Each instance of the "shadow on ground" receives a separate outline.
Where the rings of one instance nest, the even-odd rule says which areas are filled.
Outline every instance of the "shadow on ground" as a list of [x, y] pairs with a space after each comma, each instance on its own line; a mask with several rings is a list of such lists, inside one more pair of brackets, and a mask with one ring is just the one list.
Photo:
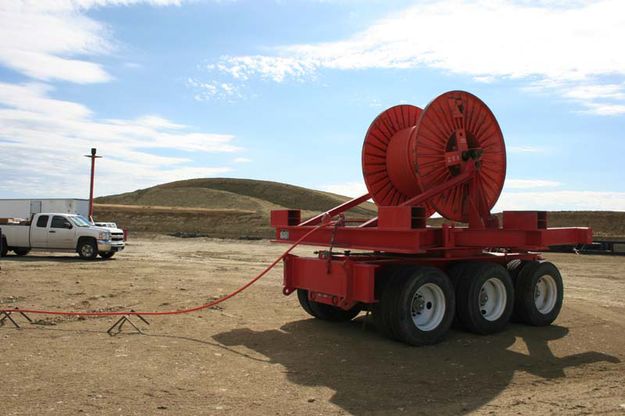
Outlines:
[[34, 254], [29, 254], [25, 256], [17, 256], [9, 254], [9, 255], [0, 258], [0, 262], [21, 262], [25, 263], [48, 262], [71, 263], [92, 262], [111, 261], [115, 261], [115, 258], [104, 259], [100, 257], [91, 260], [83, 259], [76, 254], [58, 255]]
[[[592, 351], [556, 358], [547, 343], [564, 337], [569, 333], [567, 328], [556, 326], [538, 328], [513, 325], [501, 334], [481, 337], [453, 330], [443, 343], [433, 346], [416, 348], [381, 338], [370, 326], [363, 330], [363, 318], [344, 324], [335, 324], [309, 319], [286, 324], [279, 330], [255, 331], [248, 329], [238, 329], [216, 335], [213, 339], [226, 346], [244, 346], [269, 358], [271, 362], [283, 365], [291, 382], [306, 386], [324, 386], [336, 391], [330, 401], [353, 415], [372, 414], [383, 412], [404, 411], [408, 414], [463, 414], [482, 407], [505, 389], [517, 371], [524, 371], [545, 379], [564, 378], [566, 368], [602, 361], [620, 362], [616, 357]], [[508, 350], [518, 336], [527, 346], [528, 354]]]

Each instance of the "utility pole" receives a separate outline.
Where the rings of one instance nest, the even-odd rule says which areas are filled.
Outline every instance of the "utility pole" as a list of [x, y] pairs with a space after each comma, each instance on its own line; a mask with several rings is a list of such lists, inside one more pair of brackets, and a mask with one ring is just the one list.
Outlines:
[[91, 159], [91, 170], [90, 187], [89, 210], [89, 219], [93, 222], [93, 206], [94, 184], [95, 163], [95, 159], [103, 157], [101, 156], [96, 156], [96, 148], [91, 148], [91, 155], [83, 155], [86, 157]]

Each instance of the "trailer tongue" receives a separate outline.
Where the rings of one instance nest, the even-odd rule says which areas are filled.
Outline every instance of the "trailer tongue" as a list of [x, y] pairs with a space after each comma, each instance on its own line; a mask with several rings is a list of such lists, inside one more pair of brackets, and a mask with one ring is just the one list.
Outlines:
[[[504, 211], [500, 220], [490, 212], [499, 198], [505, 179], [506, 163], [505, 144], [501, 130], [492, 112], [480, 99], [467, 92], [451, 91], [437, 97], [424, 109], [409, 105], [399, 105], [384, 111], [373, 121], [366, 134], [362, 151], [363, 177], [369, 192], [320, 215], [302, 222], [299, 210], [277, 210], [272, 212], [271, 223], [276, 230], [276, 242], [293, 243], [320, 224], [333, 224], [318, 230], [303, 240], [302, 244], [329, 247], [314, 257], [287, 256], [284, 261], [284, 295], [296, 292], [301, 305], [310, 315], [323, 320], [342, 321], [353, 319], [361, 310], [371, 311], [378, 329], [391, 338], [414, 345], [432, 344], [441, 340], [455, 319], [468, 331], [486, 335], [502, 330], [511, 318], [535, 326], [549, 325], [557, 318], [562, 304], [563, 286], [558, 268], [542, 259], [538, 252], [554, 245], [591, 243], [593, 234], [589, 228], [548, 228], [546, 211]], [[364, 222], [351, 223], [344, 212], [370, 199], [376, 203], [379, 215]], [[439, 227], [428, 227], [425, 222], [435, 211], [450, 222]], [[339, 254], [333, 252], [336, 247], [349, 250]]]

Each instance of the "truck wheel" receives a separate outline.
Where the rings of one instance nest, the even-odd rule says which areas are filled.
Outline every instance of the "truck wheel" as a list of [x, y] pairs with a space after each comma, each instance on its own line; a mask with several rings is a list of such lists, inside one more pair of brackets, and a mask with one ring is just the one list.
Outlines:
[[392, 308], [388, 305], [393, 305], [397, 295], [397, 291], [400, 286], [398, 282], [402, 281], [404, 275], [411, 271], [411, 267], [401, 266], [389, 266], [383, 270], [383, 275], [376, 279], [376, 291], [379, 302], [373, 305], [372, 312], [372, 317], [377, 330], [384, 336], [398, 341], [402, 341], [398, 334], [394, 334], [391, 322], [392, 317], [390, 313]]
[[458, 281], [456, 289], [457, 309], [457, 317], [466, 330], [480, 334], [489, 334], [501, 331], [507, 325], [514, 306], [514, 290], [510, 276], [506, 269], [497, 263], [473, 263], [464, 268], [464, 273]]
[[562, 306], [563, 298], [563, 285], [562, 278], [556, 266], [549, 262], [543, 262], [536, 261], [528, 263], [520, 272], [516, 283], [515, 313], [520, 322], [535, 326], [546, 326], [551, 324], [558, 316]]
[[314, 317], [315, 317], [314, 313], [310, 307], [310, 301], [308, 298], [308, 291], [303, 289], [297, 289], [297, 294], [298, 300], [302, 308], [310, 315]]
[[13, 250], [17, 256], [24, 256], [28, 254], [31, 250], [28, 248], [16, 248]]
[[453, 287], [448, 277], [439, 269], [432, 267], [406, 267], [391, 278], [381, 298], [379, 308], [384, 322], [388, 327], [387, 333], [391, 334], [393, 338], [415, 346], [427, 345], [439, 342], [447, 333], [453, 320], [455, 308], [455, 297]]
[[7, 256], [8, 250], [6, 239], [3, 236], [2, 241], [0, 253], [0, 257], [3, 257]]
[[84, 239], [79, 242], [78, 247], [78, 253], [81, 258], [84, 259], [92, 260], [96, 258], [98, 253], [95, 241], [88, 239]]
[[[461, 263], [456, 263], [449, 266], [446, 272], [454, 288], [454, 292], [456, 295], [456, 300], [458, 295], [457, 290], [458, 282], [464, 277], [466, 277], [466, 269], [471, 267], [473, 263], [469, 262], [459, 262]], [[452, 324], [452, 328], [457, 329], [462, 329], [463, 325], [458, 318], [457, 307]]]
[[510, 261], [506, 266], [512, 280], [513, 286], [517, 287], [516, 286], [516, 284], [517, 278], [520, 272], [526, 265], [530, 263], [529, 261], [519, 259], [515, 259], [515, 260]]
[[340, 322], [349, 321], [358, 315], [361, 310], [361, 306], [357, 305], [347, 311], [340, 308], [322, 303], [316, 302], [308, 298], [308, 291], [303, 289], [298, 289], [297, 292], [300, 304], [304, 310], [312, 316], [319, 319], [329, 321]]
[[[512, 280], [513, 287], [515, 288], [515, 303], [516, 305], [517, 287], [517, 283], [519, 274], [524, 267], [531, 263], [530, 261], [516, 259], [509, 262], [506, 266]], [[514, 306], [510, 321], [515, 323], [522, 322], [521, 318], [518, 315], [516, 306]]]
[[113, 251], [109, 252], [99, 252], [98, 254], [104, 259], [108, 259], [114, 256], [115, 252], [111, 252]]

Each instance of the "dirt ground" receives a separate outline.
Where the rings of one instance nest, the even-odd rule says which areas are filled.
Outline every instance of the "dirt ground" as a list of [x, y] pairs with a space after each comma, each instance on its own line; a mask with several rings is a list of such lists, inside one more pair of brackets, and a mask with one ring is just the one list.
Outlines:
[[[229, 414], [295, 415], [498, 414], [625, 414], [625, 257], [584, 256], [553, 254], [548, 257], [559, 266], [565, 279], [565, 305], [555, 325], [541, 329], [511, 324], [505, 332], [492, 336], [477, 336], [453, 329], [445, 341], [436, 346], [416, 348], [393, 342], [378, 335], [363, 315], [348, 324], [333, 324], [312, 319], [299, 307], [296, 297], [281, 295], [281, 266], [247, 291], [218, 308], [180, 316], [152, 318], [149, 326], [137, 321], [146, 335], [135, 334], [128, 325], [114, 338], [105, 333], [114, 318], [61, 318], [34, 316], [38, 323], [32, 326], [17, 316], [24, 329], [18, 331], [7, 324], [0, 328], [0, 414], [5, 415], [164, 415]], [[7, 257], [0, 262], [0, 305], [82, 310], [161, 310], [188, 307], [225, 294], [246, 281], [285, 248], [262, 241], [232, 241], [148, 236], [130, 241], [127, 250], [108, 261], [87, 262], [68, 254], [32, 253], [25, 258]], [[312, 248], [297, 248], [297, 253], [309, 254]]]

